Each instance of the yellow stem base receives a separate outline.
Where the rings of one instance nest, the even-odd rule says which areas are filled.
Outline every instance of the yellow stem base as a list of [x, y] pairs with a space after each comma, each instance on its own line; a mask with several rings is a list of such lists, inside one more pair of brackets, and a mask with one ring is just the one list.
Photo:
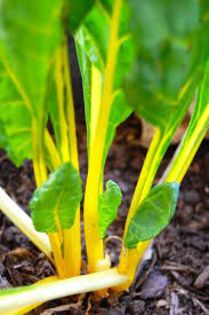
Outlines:
[[118, 267], [118, 272], [122, 274], [126, 274], [128, 277], [128, 281], [124, 284], [115, 288], [114, 287], [114, 291], [123, 291], [128, 289], [133, 282], [134, 280], [136, 271], [139, 264], [142, 259], [145, 252], [149, 246], [150, 245], [150, 241], [147, 241], [139, 243], [136, 249], [128, 250], [122, 252], [121, 255], [123, 255], [123, 259], [120, 260], [120, 263]]

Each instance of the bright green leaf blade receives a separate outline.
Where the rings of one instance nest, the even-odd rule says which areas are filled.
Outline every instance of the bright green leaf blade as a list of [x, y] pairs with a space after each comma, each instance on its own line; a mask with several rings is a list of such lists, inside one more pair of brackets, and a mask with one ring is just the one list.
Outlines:
[[77, 55], [79, 60], [79, 64], [82, 77], [82, 82], [84, 99], [84, 103], [85, 115], [87, 130], [87, 143], [88, 151], [90, 151], [90, 145], [91, 131], [90, 133], [91, 127], [91, 97], [92, 99], [91, 90], [92, 81], [91, 78], [91, 63], [85, 54], [84, 49], [83, 51], [82, 46], [77, 43], [76, 42], [76, 47]]
[[209, 88], [208, 90], [209, 82], [209, 61], [208, 59], [205, 69], [204, 77], [201, 82], [199, 87], [197, 95], [196, 102], [189, 124], [179, 146], [178, 147], [171, 162], [168, 166], [164, 174], [164, 179], [167, 181], [176, 181], [181, 182], [199, 147], [204, 138], [209, 127]]
[[67, 11], [67, 17], [65, 12], [64, 12], [69, 28], [71, 32], [75, 32], [79, 26], [82, 22], [86, 15], [90, 10], [94, 4], [95, 0], [65, 0], [65, 11]]
[[[112, 1], [105, 1], [97, 1], [93, 8], [87, 16], [80, 27], [76, 33], [75, 40], [80, 47], [88, 58], [91, 63], [94, 64], [103, 74], [107, 61], [108, 52], [110, 29], [111, 25], [110, 24], [114, 2]], [[120, 23], [119, 28], [119, 48], [116, 69], [115, 88], [119, 88], [124, 74], [128, 74], [130, 68], [134, 57], [134, 47], [130, 36], [128, 22], [129, 8], [124, 1], [122, 8]]]
[[80, 177], [78, 173], [74, 168], [71, 163], [65, 163], [58, 169], [50, 175], [47, 181], [42, 184], [40, 188], [36, 189], [36, 190], [30, 203], [30, 207], [32, 211], [32, 218], [36, 229], [41, 232], [45, 232], [47, 233], [54, 232], [58, 231], [57, 222], [58, 221], [62, 229], [66, 229], [70, 228], [74, 222], [76, 211], [78, 207], [82, 197], [82, 186]]
[[91, 11], [84, 21], [76, 34], [75, 40], [88, 57], [91, 63], [92, 63], [102, 72], [103, 72], [107, 58], [108, 45], [109, 31], [109, 21], [110, 17], [108, 13], [104, 12], [103, 8], [100, 7], [98, 2]]
[[118, 90], [118, 91], [117, 95], [116, 95], [112, 105], [107, 129], [105, 146], [104, 150], [103, 159], [104, 163], [107, 157], [109, 149], [115, 136], [116, 130], [117, 127], [124, 121], [129, 117], [132, 112], [132, 110], [127, 104], [124, 94], [122, 90]]
[[6, 148], [7, 146], [7, 139], [5, 130], [4, 125], [4, 124], [1, 120], [0, 123], [0, 148]]
[[[185, 0], [172, 1], [156, 0], [144, 0], [140, 1], [134, 0], [128, 0], [131, 11], [130, 18], [130, 28], [135, 46], [135, 51], [136, 55], [132, 70], [129, 73], [124, 84], [127, 98], [138, 114], [142, 116], [152, 124], [159, 127], [163, 130], [172, 117], [174, 111], [181, 105], [183, 94], [190, 93], [191, 88], [194, 96], [195, 91], [192, 80], [196, 78], [197, 71], [203, 74], [202, 70], [205, 56], [205, 52], [208, 42], [205, 32], [205, 24], [201, 19], [202, 17], [201, 8], [202, 3], [194, 0], [189, 1]], [[197, 80], [196, 86], [199, 84]]]
[[136, 247], [139, 242], [141, 242], [152, 239], [158, 235], [163, 228], [165, 228], [170, 221], [175, 211], [179, 190], [179, 183], [164, 183], [158, 185], [153, 188], [148, 196], [142, 203], [137, 210], [129, 225], [127, 233], [125, 240], [125, 247], [131, 249]]
[[106, 188], [105, 192], [100, 195], [99, 206], [99, 234], [101, 239], [105, 237], [106, 233], [107, 230], [109, 226], [117, 217], [117, 211], [122, 199], [122, 194], [120, 188], [116, 183], [111, 180], [109, 180], [106, 184]]
[[46, 93], [45, 102], [49, 116], [49, 118], [52, 124], [57, 147], [61, 157], [61, 147], [62, 145], [61, 140], [61, 136], [60, 131], [61, 133], [59, 114], [58, 103], [57, 86], [56, 88], [55, 76], [54, 71], [55, 73], [55, 65], [53, 62], [48, 79], [48, 83]]
[[6, 150], [9, 156], [14, 163], [18, 166], [22, 164], [25, 159], [31, 158], [32, 154], [31, 132], [32, 128], [31, 123], [31, 117], [30, 112], [23, 100], [16, 89], [13, 83], [6, 72], [2, 65], [0, 68], [0, 121], [1, 121], [4, 134], [2, 134], [4, 138], [4, 142], [1, 141], [0, 146]]
[[[198, 91], [197, 99], [193, 114], [187, 131], [187, 138], [188, 140], [191, 136], [193, 132], [195, 127], [198, 123], [203, 115], [207, 116], [207, 114], [209, 106], [209, 87], [208, 89], [209, 83], [209, 58], [208, 58], [204, 71], [204, 76]], [[204, 128], [208, 129], [209, 125], [209, 121], [208, 123], [206, 119], [206, 123], [205, 126], [200, 126], [200, 127], [204, 133]]]
[[[95, 104], [91, 94], [92, 90], [92, 64], [101, 72], [101, 85], [103, 78], [107, 60], [109, 35], [110, 31], [110, 24], [112, 9], [114, 3], [110, 1], [97, 1], [95, 5], [85, 19], [76, 34], [75, 39], [79, 62], [82, 75], [82, 79], [84, 94], [85, 111], [87, 127], [87, 134], [88, 150], [90, 150], [90, 144], [92, 136], [91, 131], [92, 117], [99, 104]], [[133, 55], [133, 48], [132, 43], [128, 35], [127, 20], [127, 7], [125, 1], [122, 10], [122, 14], [119, 33], [119, 39], [120, 43], [119, 48], [113, 87], [114, 95], [109, 120], [109, 125], [107, 129], [105, 150], [103, 156], [104, 162], [106, 158], [108, 150], [112, 142], [117, 126], [127, 118], [131, 114], [132, 110], [128, 104], [121, 87], [124, 75], [127, 74], [132, 63]]]
[[28, 1], [26, 0], [21, 1], [15, 0], [0, 0], [0, 50], [3, 63], [13, 71], [15, 75], [19, 85], [21, 85], [37, 116], [42, 120], [43, 118], [43, 111], [40, 109], [44, 106], [43, 101], [45, 92], [47, 76], [51, 57], [54, 55], [56, 48], [59, 44], [60, 40], [60, 18], [61, 0]]
[[4, 123], [4, 127], [7, 139], [5, 147], [13, 162], [18, 166], [27, 158], [31, 158], [32, 154], [32, 132], [31, 121], [33, 117], [38, 122], [39, 143], [43, 143], [44, 131], [44, 126], [46, 123], [46, 115], [44, 98], [46, 90], [48, 73], [51, 60], [56, 52], [56, 47], [60, 44], [61, 22], [60, 11], [62, 3], [60, 0], [29, 1], [5, 0], [0, 0], [0, 58], [5, 70], [1, 69], [0, 90], [1, 94], [0, 99], [0, 118]]

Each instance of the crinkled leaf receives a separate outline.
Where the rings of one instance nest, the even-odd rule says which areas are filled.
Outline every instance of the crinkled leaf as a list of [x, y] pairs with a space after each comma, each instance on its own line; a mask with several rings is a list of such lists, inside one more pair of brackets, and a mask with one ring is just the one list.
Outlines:
[[[193, 81], [196, 80], [196, 87], [198, 84], [197, 73], [202, 74], [202, 67], [204, 62], [205, 50], [208, 45], [208, 34], [205, 28], [206, 20], [203, 24], [202, 15], [208, 13], [208, 8], [202, 13], [202, 3], [195, 0], [174, 0], [170, 1], [158, 0], [128, 0], [130, 11], [130, 28], [135, 46], [135, 61], [132, 69], [129, 73], [124, 84], [127, 98], [137, 113], [145, 118], [146, 120], [162, 129], [169, 123], [175, 110], [179, 110], [182, 104], [182, 98], [188, 93], [195, 92]], [[192, 100], [188, 97], [187, 104]]]
[[106, 190], [100, 195], [99, 204], [99, 234], [101, 239], [105, 237], [106, 233], [107, 230], [109, 226], [117, 217], [117, 211], [122, 199], [122, 194], [120, 188], [116, 183], [111, 180], [109, 180], [106, 184]]
[[179, 183], [162, 183], [152, 188], [149, 194], [142, 203], [137, 210], [130, 223], [125, 239], [125, 247], [131, 249], [136, 247], [138, 243], [144, 241], [149, 240], [157, 236], [163, 228], [165, 228], [170, 221], [175, 211], [179, 190]]
[[66, 229], [70, 228], [73, 224], [75, 217], [76, 211], [78, 207], [82, 197], [82, 186], [80, 176], [71, 163], [65, 163], [58, 169], [50, 175], [47, 181], [42, 184], [40, 188], [37, 188], [30, 203], [30, 207], [32, 211], [32, 217], [35, 228], [39, 231], [48, 233], [52, 232], [56, 232], [58, 229], [57, 224], [57, 220], [62, 228]]

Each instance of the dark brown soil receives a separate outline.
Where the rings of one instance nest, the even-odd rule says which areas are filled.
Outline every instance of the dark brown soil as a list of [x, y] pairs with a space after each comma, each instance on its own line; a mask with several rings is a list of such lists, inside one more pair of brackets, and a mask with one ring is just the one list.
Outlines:
[[[182, 185], [178, 209], [175, 217], [172, 222], [154, 242], [152, 256], [138, 273], [136, 281], [130, 291], [119, 297], [112, 296], [108, 299], [97, 301], [90, 295], [82, 296], [77, 303], [77, 298], [67, 298], [46, 303], [30, 314], [105, 314], [116, 315], [125, 314], [162, 315], [166, 314], [173, 315], [198, 315], [209, 314], [209, 143], [204, 141]], [[0, 212], [0, 288], [29, 284], [33, 283], [55, 272], [51, 265], [37, 249]], [[140, 127], [137, 119], [132, 117], [119, 128], [116, 139], [109, 155], [105, 173], [105, 179], [112, 179], [119, 183], [124, 195], [123, 202], [117, 222], [110, 227], [109, 236], [122, 234], [126, 213], [141, 166], [147, 151], [139, 147]], [[34, 186], [31, 164], [27, 161], [21, 169], [16, 169], [8, 160], [4, 152], [0, 152], [0, 184], [26, 211]], [[81, 170], [84, 181], [86, 176], [85, 137], [83, 124], [79, 124], [79, 135]], [[113, 263], [117, 263], [119, 248], [118, 241], [113, 239], [108, 242], [108, 247]], [[171, 147], [164, 161], [158, 176], [167, 163], [173, 151]]]

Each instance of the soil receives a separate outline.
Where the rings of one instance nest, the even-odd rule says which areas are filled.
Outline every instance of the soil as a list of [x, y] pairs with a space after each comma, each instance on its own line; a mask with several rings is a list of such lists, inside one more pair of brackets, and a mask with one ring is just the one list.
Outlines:
[[[101, 314], [118, 315], [122, 314], [165, 315], [198, 315], [209, 314], [209, 142], [204, 142], [201, 147], [182, 184], [178, 207], [175, 217], [170, 224], [153, 243], [152, 254], [144, 263], [137, 275], [136, 280], [130, 291], [119, 296], [110, 296], [109, 299], [97, 300], [90, 294], [81, 297], [65, 298], [47, 303], [29, 313], [46, 315], [53, 314]], [[54, 270], [43, 254], [38, 251], [16, 227], [0, 212], [0, 288], [30, 284], [52, 274]], [[118, 128], [116, 138], [109, 155], [105, 172], [105, 179], [113, 179], [119, 184], [123, 192], [123, 203], [117, 220], [109, 230], [109, 236], [122, 235], [126, 214], [137, 178], [147, 151], [139, 146], [140, 136], [139, 120], [132, 115], [127, 121]], [[0, 151], [0, 185], [26, 210], [34, 188], [34, 181], [31, 163], [27, 162], [18, 170], [7, 158], [5, 153]], [[86, 153], [84, 124], [80, 121], [78, 130], [81, 172], [84, 182], [86, 177]], [[110, 237], [108, 244], [108, 251], [110, 252], [113, 264], [117, 263], [120, 242]], [[174, 152], [174, 148], [170, 148], [163, 162], [157, 178], [159, 178], [169, 159]]]

